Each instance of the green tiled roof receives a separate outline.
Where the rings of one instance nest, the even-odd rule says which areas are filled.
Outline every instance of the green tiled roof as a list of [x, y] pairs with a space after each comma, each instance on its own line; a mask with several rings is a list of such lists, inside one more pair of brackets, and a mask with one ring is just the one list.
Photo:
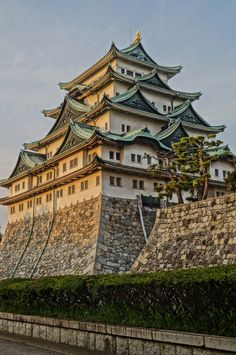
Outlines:
[[155, 66], [158, 66], [161, 71], [162, 68], [164, 72], [165, 70], [169, 71], [170, 70], [171, 71], [178, 72], [182, 69], [182, 65], [170, 67], [172, 66], [165, 67], [167, 66], [161, 66], [156, 63], [148, 54], [145, 50], [141, 42], [138, 43], [134, 44], [133, 44], [119, 51], [122, 53], [128, 56], [151, 64]]
[[98, 133], [97, 134], [105, 139], [122, 143], [131, 143], [137, 138], [146, 138], [152, 140], [158, 144], [158, 145], [164, 149], [169, 150], [169, 148], [159, 141], [156, 136], [151, 134], [147, 127], [143, 127], [143, 128], [128, 132], [129, 133], [123, 134], [116, 134], [108, 132], [102, 130], [97, 127], [92, 127], [88, 125], [79, 123], [77, 122], [71, 122], [70, 124], [70, 128], [76, 135], [85, 140], [91, 138], [94, 134]]
[[171, 121], [174, 120], [179, 119], [183, 122], [206, 127], [207, 128], [209, 128], [209, 130], [219, 132], [224, 130], [226, 126], [225, 125], [213, 126], [212, 126], [201, 117], [193, 108], [190, 100], [186, 100], [183, 104], [176, 107], [170, 112], [165, 116]]
[[221, 146], [209, 149], [208, 152], [210, 156], [225, 157], [230, 157], [234, 158], [235, 156], [231, 151], [228, 145], [223, 145], [225, 146]]
[[138, 82], [137, 84], [128, 90], [124, 93], [116, 96], [108, 100], [113, 103], [121, 104], [137, 109], [144, 111], [146, 111], [160, 115], [162, 115], [155, 106], [150, 103], [142, 93], [139, 87], [139, 86]]
[[35, 167], [40, 165], [46, 161], [46, 156], [43, 154], [26, 150], [21, 150], [15, 167], [11, 175], [10, 174], [10, 178], [20, 173], [19, 169], [20, 165], [22, 166], [23, 170], [27, 170]]

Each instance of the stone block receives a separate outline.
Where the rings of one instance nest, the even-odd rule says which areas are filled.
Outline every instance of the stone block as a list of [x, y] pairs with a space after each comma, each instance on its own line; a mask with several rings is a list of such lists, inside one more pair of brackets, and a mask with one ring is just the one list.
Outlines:
[[236, 339], [234, 338], [225, 337], [209, 336], [205, 336], [205, 344], [206, 348], [217, 350], [227, 351], [234, 352], [236, 353]]
[[32, 334], [33, 338], [39, 338], [40, 326], [37, 324], [33, 324]]
[[106, 337], [102, 334], [95, 334], [95, 350], [100, 351], [104, 351], [105, 349], [105, 344], [104, 337]]
[[47, 341], [51, 341], [52, 343], [53, 339], [53, 327], [51, 326], [46, 326], [46, 329]]
[[26, 332], [26, 323], [22, 322], [17, 322], [19, 323], [18, 326], [18, 333], [19, 335], [23, 335], [24, 336]]
[[147, 341], [143, 341], [143, 355], [161, 355], [160, 350], [160, 344], [157, 342]]
[[193, 355], [213, 355], [212, 351], [199, 348], [198, 349], [196, 348], [194, 349], [193, 350]]
[[14, 333], [14, 322], [10, 320], [8, 320], [7, 326], [9, 334], [10, 333]]
[[192, 348], [190, 347], [186, 347], [179, 345], [177, 345], [176, 348], [176, 355], [192, 355]]
[[85, 349], [92, 350], [96, 349], [95, 348], [95, 333], [91, 332], [85, 332], [84, 339], [84, 345]]
[[83, 348], [85, 345], [85, 332], [83, 331], [78, 330], [77, 333], [77, 346]]
[[[13, 330], [14, 334], [18, 334], [19, 330], [19, 322], [18, 321], [14, 321], [13, 326]], [[3, 332], [4, 330], [4, 322], [3, 324]], [[5, 323], [6, 325], [7, 327], [7, 323]]]
[[52, 341], [55, 343], [59, 343], [60, 342], [61, 334], [61, 329], [58, 327], [53, 327]]
[[161, 355], [176, 355], [176, 351], [175, 346], [176, 345], [166, 344], [161, 343], [160, 345]]
[[47, 338], [47, 332], [46, 334], [47, 326], [45, 325], [39, 325], [39, 338], [43, 340], [46, 340]]
[[117, 337], [115, 338], [116, 346], [116, 354], [119, 355], [129, 355], [128, 344], [128, 340], [127, 338]]
[[138, 339], [134, 339], [133, 338], [129, 339], [128, 345], [129, 351], [129, 355], [142, 355], [143, 353], [143, 341]]

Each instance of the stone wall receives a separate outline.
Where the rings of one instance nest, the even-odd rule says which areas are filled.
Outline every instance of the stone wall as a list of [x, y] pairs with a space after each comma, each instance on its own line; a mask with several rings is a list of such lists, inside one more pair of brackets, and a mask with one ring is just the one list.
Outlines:
[[[97, 248], [96, 256], [95, 273], [115, 273], [128, 271], [138, 256], [141, 250], [145, 244], [145, 240], [141, 224], [137, 200], [120, 199], [103, 196], [103, 200], [99, 234]], [[155, 221], [156, 209], [150, 209], [146, 207], [142, 207], [145, 226], [148, 234], [150, 233]]]
[[33, 316], [29, 316], [6, 313], [0, 313], [0, 331], [9, 334], [15, 334], [60, 344], [66, 344], [74, 347], [67, 353], [80, 353], [80, 349], [84, 349], [97, 353], [107, 355], [192, 355], [225, 355], [236, 354], [236, 338], [231, 338], [192, 333], [173, 331], [110, 325], [109, 324], [82, 322]]
[[145, 272], [162, 270], [180, 268], [188, 268], [202, 266], [224, 265], [236, 263], [236, 194], [232, 194], [217, 198], [213, 198], [203, 201], [182, 205], [160, 210], [158, 211], [155, 224], [148, 241], [137, 259], [134, 263], [131, 269], [132, 272]]
[[[103, 195], [99, 197], [82, 202], [57, 211], [54, 215], [51, 213], [38, 216], [33, 219], [28, 218], [8, 225], [0, 247], [0, 278], [19, 277], [36, 277], [48, 275], [79, 274], [92, 274], [128, 271], [144, 246], [145, 242], [136, 200], [109, 198]], [[144, 220], [147, 230], [151, 230], [155, 220], [156, 210], [149, 210], [143, 207]]]

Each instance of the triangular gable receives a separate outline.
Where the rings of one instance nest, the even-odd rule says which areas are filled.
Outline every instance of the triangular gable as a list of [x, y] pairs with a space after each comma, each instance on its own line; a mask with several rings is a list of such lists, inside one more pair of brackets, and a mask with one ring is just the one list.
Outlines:
[[125, 93], [117, 96], [111, 99], [112, 102], [121, 104], [135, 109], [152, 113], [156, 114], [160, 114], [156, 108], [147, 100], [141, 92], [138, 86], [139, 85], [136, 85]]
[[179, 117], [183, 121], [184, 121], [196, 124], [205, 125], [203, 126], [208, 126], [208, 124], [200, 118], [198, 114], [194, 111], [192, 107], [189, 107], [186, 111], [182, 113]]
[[95, 130], [94, 128], [90, 127], [89, 129], [87, 125], [77, 123], [70, 121], [70, 124], [67, 132], [63, 142], [62, 143], [56, 154], [58, 154], [72, 148], [73, 147], [85, 141], [91, 137], [94, 134]]
[[130, 56], [137, 58], [138, 60], [142, 60], [142, 61], [150, 63], [156, 65], [156, 63], [147, 53], [143, 47], [141, 43], [137, 43], [139, 44], [132, 45], [126, 48], [121, 50], [121, 52]]
[[180, 105], [174, 108], [175, 109], [168, 114], [167, 113], [167, 117], [171, 119], [180, 119], [181, 121], [190, 123], [200, 125], [207, 127], [210, 127], [210, 125], [198, 114], [196, 112], [193, 108], [191, 102], [188, 100], [181, 105]]
[[15, 176], [20, 174], [21, 173], [30, 169], [30, 167], [26, 165], [24, 161], [22, 159], [21, 155], [19, 155], [16, 165], [14, 169], [9, 178], [11, 178]]
[[19, 155], [16, 165], [12, 173], [9, 178], [11, 178], [14, 176], [19, 175], [19, 174], [32, 168], [43, 163], [46, 159], [46, 156], [42, 154], [38, 154], [34, 152], [29, 152], [22, 150]]
[[139, 83], [140, 82], [143, 82], [157, 87], [173, 91], [172, 90], [172, 89], [161, 80], [157, 72], [155, 71], [151, 74], [145, 75], [142, 77], [138, 78]]
[[156, 136], [163, 144], [170, 148], [171, 148], [172, 144], [173, 144], [179, 141], [181, 138], [188, 137], [188, 135], [180, 121], [176, 124], [176, 122], [166, 129], [160, 132]]
[[70, 120], [74, 120], [83, 114], [83, 113], [88, 112], [89, 108], [87, 108], [84, 104], [77, 102], [69, 97], [66, 97], [64, 101], [62, 106], [61, 111], [55, 123], [49, 132], [48, 135], [55, 131], [56, 131], [65, 126], [69, 124]]

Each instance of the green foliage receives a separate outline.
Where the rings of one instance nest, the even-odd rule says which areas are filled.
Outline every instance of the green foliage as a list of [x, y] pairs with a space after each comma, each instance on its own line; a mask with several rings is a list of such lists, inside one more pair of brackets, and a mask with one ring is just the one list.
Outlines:
[[222, 141], [214, 139], [215, 135], [208, 135], [208, 137], [201, 136], [193, 137], [193, 136], [181, 138], [177, 143], [172, 144], [172, 153], [169, 154], [168, 158], [169, 164], [164, 167], [157, 164], [155, 164], [150, 167], [150, 171], [152, 175], [159, 178], [161, 177], [165, 179], [166, 183], [162, 185], [159, 184], [156, 189], [160, 198], [166, 197], [171, 200], [173, 193], [176, 193], [178, 198], [178, 203], [183, 203], [182, 191], [187, 191], [191, 194], [189, 200], [193, 201], [206, 199], [208, 194], [209, 177], [210, 179], [209, 168], [211, 163], [219, 158], [217, 155], [209, 154], [209, 151], [221, 145]]
[[236, 161], [234, 158], [233, 164], [234, 168], [233, 171], [229, 172], [228, 173], [224, 180], [225, 180], [226, 187], [229, 192], [236, 192]]
[[157, 272], [159, 273], [115, 275], [80, 276], [67, 276], [49, 277], [31, 280], [14, 279], [0, 282], [0, 311], [25, 314], [49, 316], [86, 321], [100, 321], [108, 323], [121, 324], [198, 332], [202, 332], [230, 336], [236, 336], [236, 266], [219, 267]]

